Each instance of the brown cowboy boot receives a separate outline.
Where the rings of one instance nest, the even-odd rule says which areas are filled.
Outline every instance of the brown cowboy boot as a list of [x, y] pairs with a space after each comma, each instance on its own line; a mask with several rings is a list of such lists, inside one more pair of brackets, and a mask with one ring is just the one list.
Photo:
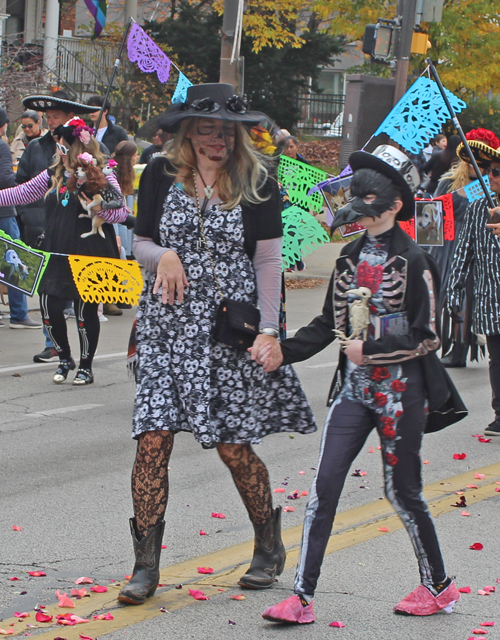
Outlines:
[[265, 589], [270, 587], [274, 584], [276, 576], [281, 575], [284, 568], [286, 557], [286, 553], [285, 548], [281, 539], [281, 507], [278, 507], [272, 511], [272, 515], [266, 523], [262, 525], [253, 524], [255, 533], [254, 555], [250, 566], [247, 572], [241, 578], [238, 583], [242, 588], [259, 589]]
[[164, 520], [162, 521], [149, 530], [145, 536], [139, 540], [136, 525], [136, 518], [131, 518], [130, 525], [133, 542], [135, 557], [136, 558], [132, 577], [127, 585], [125, 585], [118, 595], [118, 600], [123, 603], [136, 605], [144, 603], [146, 599], [154, 595], [159, 582], [159, 565], [161, 550], [161, 546], [165, 524]]

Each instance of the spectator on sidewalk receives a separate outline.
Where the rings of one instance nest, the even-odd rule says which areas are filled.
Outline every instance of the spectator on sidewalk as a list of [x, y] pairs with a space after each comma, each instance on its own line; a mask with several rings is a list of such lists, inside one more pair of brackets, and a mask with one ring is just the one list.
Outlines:
[[30, 142], [43, 136], [47, 133], [48, 129], [42, 127], [42, 120], [39, 114], [33, 110], [27, 110], [22, 114], [21, 119], [20, 132], [16, 134], [14, 139], [10, 146], [13, 164], [17, 165], [25, 150]]
[[[43, 323], [32, 320], [29, 316], [26, 295], [11, 287], [8, 287], [8, 295], [10, 314], [10, 328], [15, 329], [41, 329]], [[8, 145], [2, 140], [0, 140], [0, 189], [11, 187], [16, 185], [15, 176], [12, 166], [12, 161], [10, 151]], [[12, 206], [0, 207], [0, 229], [15, 240], [20, 238], [19, 228], [16, 219], [16, 209]], [[5, 135], [9, 119], [5, 110], [0, 108], [0, 136]]]
[[278, 144], [277, 148], [278, 154], [287, 156], [293, 159], [297, 160], [306, 164], [310, 164], [299, 152], [299, 142], [297, 138], [290, 135], [290, 136], [283, 138]]
[[165, 143], [171, 138], [171, 135], [159, 128], [153, 136], [153, 144], [143, 150], [139, 160], [139, 164], [147, 164], [149, 160], [163, 152], [163, 148]]
[[113, 123], [108, 116], [111, 106], [109, 100], [105, 100], [103, 96], [93, 95], [87, 101], [87, 105], [97, 107], [95, 111], [90, 113], [90, 118], [95, 128], [100, 111], [104, 103], [104, 109], [99, 128], [95, 134], [96, 139], [105, 144], [111, 154], [114, 152], [119, 142], [128, 140], [128, 134], [123, 128]]

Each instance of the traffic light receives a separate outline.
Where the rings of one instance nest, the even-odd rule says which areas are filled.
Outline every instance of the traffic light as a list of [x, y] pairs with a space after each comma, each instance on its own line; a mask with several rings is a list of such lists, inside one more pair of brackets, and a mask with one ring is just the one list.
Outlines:
[[432, 45], [428, 38], [428, 34], [418, 32], [414, 32], [412, 36], [411, 49], [411, 53], [420, 54], [426, 54], [428, 50]]
[[394, 26], [391, 21], [380, 21], [375, 24], [367, 25], [363, 38], [362, 49], [363, 53], [370, 55], [374, 61], [385, 62], [392, 57], [393, 39]]

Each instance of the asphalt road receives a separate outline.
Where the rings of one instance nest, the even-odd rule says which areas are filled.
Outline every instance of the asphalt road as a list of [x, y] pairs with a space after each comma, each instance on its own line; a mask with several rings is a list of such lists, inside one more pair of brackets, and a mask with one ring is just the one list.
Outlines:
[[[500, 438], [484, 444], [471, 436], [482, 432], [492, 416], [486, 360], [452, 373], [471, 414], [455, 426], [424, 438], [424, 474], [450, 574], [456, 575], [460, 586], [470, 585], [473, 593], [463, 597], [454, 615], [420, 619], [394, 617], [391, 607], [418, 584], [417, 568], [406, 534], [384, 509], [380, 462], [376, 436], [372, 435], [354, 466], [367, 472], [365, 477], [349, 476], [340, 506], [339, 525], [331, 541], [337, 545], [326, 559], [315, 604], [319, 622], [307, 628], [277, 628], [259, 618], [263, 608], [291, 594], [293, 570], [306, 498], [291, 501], [286, 498], [294, 489], [309, 490], [316, 466], [321, 429], [326, 413], [325, 400], [337, 358], [335, 346], [296, 367], [320, 427], [315, 435], [289, 437], [288, 433], [269, 437], [257, 450], [268, 466], [273, 487], [285, 487], [285, 493], [274, 494], [276, 503], [295, 507], [295, 511], [282, 514], [291, 552], [287, 570], [273, 589], [266, 592], [246, 592], [246, 601], [232, 601], [228, 595], [240, 593], [234, 586], [251, 549], [252, 529], [229, 475], [214, 451], [203, 451], [188, 433], [177, 435], [171, 463], [170, 495], [162, 560], [164, 586], [146, 607], [117, 607], [115, 586], [132, 570], [132, 551], [127, 519], [131, 516], [130, 473], [135, 450], [130, 435], [134, 387], [126, 372], [124, 354], [134, 310], [102, 324], [102, 335], [95, 367], [96, 384], [83, 388], [52, 384], [53, 365], [32, 365], [32, 355], [42, 348], [40, 332], [0, 329], [0, 617], [0, 629], [44, 639], [90, 637], [127, 638], [135, 640], [227, 638], [293, 638], [307, 634], [311, 639], [341, 636], [350, 640], [384, 640], [390, 637], [450, 640], [467, 639], [480, 622], [497, 620], [497, 626], [489, 630], [488, 639], [500, 638], [499, 594], [477, 596], [477, 590], [500, 579], [498, 535], [499, 493], [493, 490], [500, 479]], [[292, 332], [310, 320], [321, 307], [327, 284], [318, 288], [289, 291], [287, 324]], [[36, 624], [33, 609], [38, 602], [56, 613], [75, 613], [91, 620], [93, 614], [111, 611], [115, 620], [91, 622], [73, 627], [39, 629], [26, 626]], [[90, 576], [97, 584], [109, 586], [109, 592], [76, 601], [76, 609], [57, 609], [56, 589], [69, 593], [80, 576]], [[209, 602], [196, 602], [186, 594], [188, 584], [201, 585], [196, 566], [212, 566], [215, 572], [200, 587], [211, 597]], [[466, 489], [469, 517], [450, 506], [460, 498], [454, 493], [468, 484], [478, 484], [479, 490]], [[10, 619], [15, 612], [32, 612], [22, 623]], [[329, 628], [332, 620], [344, 621], [346, 629]], [[468, 550], [475, 541], [485, 545], [482, 552]], [[474, 479], [474, 471], [486, 468], [485, 479]], [[27, 571], [45, 571], [46, 577], [30, 577]], [[224, 512], [225, 520], [211, 518], [211, 512]], [[465, 460], [454, 460], [453, 453], [467, 453]], [[72, 342], [77, 345], [76, 331], [71, 322]], [[311, 268], [310, 275], [326, 275], [319, 269]], [[379, 533], [380, 526], [388, 526], [389, 533]], [[183, 584], [183, 589], [172, 589], [173, 584]]]

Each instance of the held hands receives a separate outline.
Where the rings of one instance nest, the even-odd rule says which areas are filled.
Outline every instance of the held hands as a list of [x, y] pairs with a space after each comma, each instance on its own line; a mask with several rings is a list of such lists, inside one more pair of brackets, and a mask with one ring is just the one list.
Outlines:
[[341, 341], [341, 347], [349, 360], [354, 364], [359, 365], [363, 365], [363, 340], [351, 340]]
[[154, 295], [158, 293], [161, 286], [162, 303], [173, 305], [175, 300], [175, 294], [177, 294], [177, 301], [182, 304], [184, 293], [184, 287], [190, 287], [181, 261], [175, 251], [167, 251], [161, 257], [158, 265], [156, 278], [153, 290]]
[[252, 359], [263, 366], [265, 372], [270, 372], [275, 370], [282, 364], [283, 356], [278, 339], [264, 334], [259, 334], [256, 338], [251, 348], [248, 349]]

